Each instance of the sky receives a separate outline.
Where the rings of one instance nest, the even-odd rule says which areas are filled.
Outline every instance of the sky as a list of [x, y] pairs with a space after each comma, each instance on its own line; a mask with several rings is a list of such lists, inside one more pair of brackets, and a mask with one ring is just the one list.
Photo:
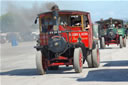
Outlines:
[[38, 3], [38, 5], [43, 5], [41, 4], [46, 2], [46, 1], [50, 2], [54, 2], [58, 5], [60, 9], [65, 10], [77, 10], [90, 12], [92, 20], [92, 21], [96, 21], [102, 19], [100, 18], [106, 19], [111, 17], [113, 18], [124, 19], [128, 19], [128, 0], [0, 0], [1, 4], [0, 2], [0, 15], [2, 15], [6, 13], [7, 12], [6, 7], [7, 9], [7, 4], [5, 3], [13, 3], [18, 6], [20, 7], [27, 8], [27, 9], [32, 7], [34, 3]]

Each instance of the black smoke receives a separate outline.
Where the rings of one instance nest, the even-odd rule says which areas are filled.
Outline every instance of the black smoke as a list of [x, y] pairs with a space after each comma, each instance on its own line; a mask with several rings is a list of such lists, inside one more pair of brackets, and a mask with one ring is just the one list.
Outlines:
[[[32, 3], [33, 2], [21, 1], [2, 1], [2, 2], [4, 6], [1, 7], [7, 7], [3, 9], [5, 9], [5, 14], [1, 16], [0, 21], [1, 28], [1, 32], [8, 33], [8, 39], [9, 39], [13, 38], [10, 36], [13, 35], [18, 36], [19, 41], [23, 41], [32, 40], [32, 38], [30, 37], [32, 37], [31, 33], [37, 31], [39, 31], [39, 27], [38, 27], [39, 25], [38, 24], [34, 24], [34, 22], [38, 14], [46, 12], [51, 10], [51, 8], [53, 5], [57, 5], [53, 2], [36, 2], [36, 1]], [[31, 7], [24, 6], [27, 5], [26, 3], [27, 3], [29, 4], [28, 5], [32, 4]], [[22, 3], [22, 6], [19, 5]]]
[[[35, 1], [36, 2], [33, 2], [32, 6], [28, 8], [25, 6], [20, 6], [17, 4], [23, 3], [21, 4], [26, 3], [26, 1], [22, 2], [24, 1], [19, 2], [17, 1], [18, 2], [14, 1], [7, 1], [3, 3], [5, 4], [3, 5], [6, 5], [6, 15], [7, 13], [8, 17], [12, 17], [11, 18], [10, 22], [9, 20], [7, 21], [7, 18], [3, 23], [2, 21], [2, 25], [6, 25], [3, 27], [7, 27], [5, 28], [9, 30], [7, 31], [14, 32], [30, 32], [35, 30], [38, 29], [36, 25], [34, 25], [34, 21], [37, 16], [37, 14], [45, 12], [50, 11], [51, 7], [56, 4], [53, 2], [41, 2], [41, 5], [40, 3]], [[6, 22], [9, 23], [10, 23], [8, 27], [6, 23]], [[31, 2], [27, 2], [29, 6], [29, 4]]]

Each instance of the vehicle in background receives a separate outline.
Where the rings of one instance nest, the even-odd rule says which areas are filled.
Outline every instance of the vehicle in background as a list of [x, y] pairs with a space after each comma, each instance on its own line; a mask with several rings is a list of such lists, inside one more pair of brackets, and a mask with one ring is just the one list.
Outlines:
[[126, 38], [128, 38], [128, 22], [126, 25], [125, 23], [126, 33]]
[[6, 39], [7, 33], [0, 33], [0, 44], [3, 44], [7, 42], [7, 37]]
[[101, 19], [101, 20], [96, 22], [98, 25], [99, 23], [99, 35], [100, 43], [100, 47], [104, 49], [107, 44], [109, 46], [111, 44], [116, 44], [120, 46], [120, 48], [125, 47], [126, 47], [126, 31], [123, 20], [119, 19], [116, 19], [110, 18], [105, 20]]

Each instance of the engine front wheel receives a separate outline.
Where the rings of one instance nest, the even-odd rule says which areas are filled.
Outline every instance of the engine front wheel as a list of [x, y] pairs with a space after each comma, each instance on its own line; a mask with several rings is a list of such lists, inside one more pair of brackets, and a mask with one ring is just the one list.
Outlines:
[[74, 66], [75, 72], [79, 73], [82, 72], [83, 66], [83, 56], [82, 49], [80, 48], [75, 48], [74, 51], [74, 58], [73, 63], [74, 61]]
[[42, 62], [42, 54], [39, 50], [36, 55], [36, 66], [39, 73], [39, 74], [44, 75], [46, 73]]

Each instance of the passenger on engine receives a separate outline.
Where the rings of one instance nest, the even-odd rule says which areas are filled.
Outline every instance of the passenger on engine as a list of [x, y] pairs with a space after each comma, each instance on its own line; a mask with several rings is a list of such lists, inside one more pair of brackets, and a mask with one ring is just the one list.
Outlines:
[[118, 22], [115, 22], [115, 28], [118, 29]]
[[88, 20], [86, 23], [86, 29], [89, 29], [90, 27]]
[[74, 17], [71, 22], [71, 25], [74, 26], [80, 26], [81, 24], [81, 22], [80, 21], [76, 21]]
[[122, 24], [120, 23], [118, 27], [121, 28], [122, 28]]
[[71, 26], [81, 26], [81, 16], [76, 15], [72, 15], [74, 16], [71, 16]]
[[76, 21], [78, 22], [75, 22], [75, 26], [81, 26], [81, 22], [80, 21]]

